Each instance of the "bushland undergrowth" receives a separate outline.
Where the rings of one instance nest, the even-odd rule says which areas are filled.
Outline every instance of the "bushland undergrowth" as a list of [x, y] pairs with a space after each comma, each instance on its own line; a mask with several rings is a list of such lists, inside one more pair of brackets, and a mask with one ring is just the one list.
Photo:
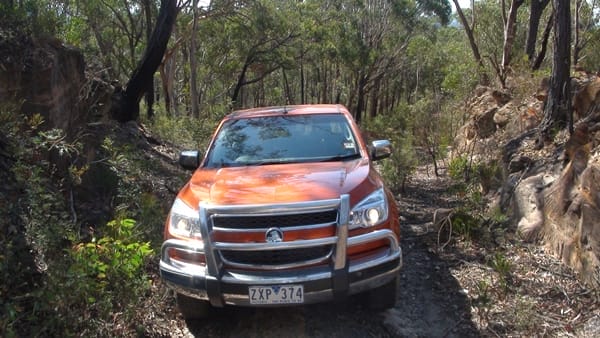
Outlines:
[[0, 236], [0, 246], [4, 249], [0, 255], [0, 301], [0, 329], [4, 337], [45, 336], [79, 336], [119, 334], [118, 323], [125, 323], [136, 314], [140, 300], [148, 289], [149, 281], [145, 267], [154, 254], [153, 248], [141, 229], [140, 224], [129, 217], [136, 216], [142, 221], [163, 216], [156, 213], [155, 201], [136, 190], [131, 170], [141, 166], [132, 162], [135, 158], [112, 143], [109, 135], [105, 140], [96, 165], [103, 166], [114, 172], [117, 188], [108, 217], [114, 219], [103, 224], [82, 224], [77, 201], [74, 195], [88, 173], [89, 164], [81, 160], [81, 152], [84, 146], [79, 140], [67, 140], [62, 131], [56, 129], [46, 130], [40, 114], [24, 118], [14, 106], [2, 106], [0, 110], [0, 134], [4, 135], [1, 161], [3, 185], [0, 189], [0, 213], [2, 217]]

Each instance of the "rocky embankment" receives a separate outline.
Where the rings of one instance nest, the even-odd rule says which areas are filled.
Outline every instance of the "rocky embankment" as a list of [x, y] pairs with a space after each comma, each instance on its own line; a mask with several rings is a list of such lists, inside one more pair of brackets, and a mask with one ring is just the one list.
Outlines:
[[[469, 157], [472, 161], [500, 166], [503, 172], [501, 185], [485, 188], [490, 189], [488, 196], [518, 225], [518, 232], [523, 240], [542, 244], [576, 272], [580, 279], [594, 289], [600, 288], [600, 132], [600, 80], [597, 75], [581, 73], [573, 82], [575, 90], [573, 98], [574, 118], [574, 134], [564, 130], [556, 132], [553, 139], [540, 147], [537, 143], [537, 126], [542, 119], [545, 96], [544, 81], [540, 84], [540, 90], [516, 98], [513, 94], [481, 87], [477, 90], [467, 104], [470, 120], [461, 130], [457, 138], [454, 153]], [[528, 88], [537, 88], [535, 83]]]

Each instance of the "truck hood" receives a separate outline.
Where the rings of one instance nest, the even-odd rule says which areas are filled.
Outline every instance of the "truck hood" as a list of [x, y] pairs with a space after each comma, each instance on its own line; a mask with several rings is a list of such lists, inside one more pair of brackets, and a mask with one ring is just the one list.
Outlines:
[[339, 162], [305, 163], [235, 167], [209, 169], [199, 168], [181, 192], [179, 197], [195, 208], [201, 201], [215, 205], [266, 204], [296, 202], [339, 198], [340, 194], [351, 193], [352, 199], [361, 198], [382, 184], [370, 171], [369, 160], [361, 159], [351, 161]]

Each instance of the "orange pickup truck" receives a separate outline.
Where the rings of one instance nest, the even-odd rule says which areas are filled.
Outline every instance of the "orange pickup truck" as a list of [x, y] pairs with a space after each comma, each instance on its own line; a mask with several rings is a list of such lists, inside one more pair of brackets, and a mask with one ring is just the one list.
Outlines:
[[160, 264], [161, 278], [176, 292], [179, 310], [188, 319], [206, 316], [211, 308], [232, 305], [255, 307], [297, 305], [341, 299], [349, 295], [367, 292], [369, 306], [377, 310], [395, 306], [399, 271], [402, 265], [402, 253], [399, 244], [400, 231], [398, 210], [393, 196], [386, 188], [372, 163], [391, 155], [391, 146], [387, 140], [377, 140], [367, 145], [348, 110], [340, 105], [303, 105], [260, 108], [233, 112], [220, 123], [205, 155], [201, 156], [198, 151], [183, 151], [179, 160], [183, 167], [194, 171], [191, 178], [178, 194], [166, 221]]

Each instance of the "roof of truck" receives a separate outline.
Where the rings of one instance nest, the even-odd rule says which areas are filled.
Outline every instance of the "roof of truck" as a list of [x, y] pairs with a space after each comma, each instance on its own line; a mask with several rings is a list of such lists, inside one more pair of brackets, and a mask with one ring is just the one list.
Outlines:
[[348, 113], [348, 109], [343, 106], [338, 104], [312, 104], [308, 105], [292, 105], [280, 106], [260, 107], [235, 111], [228, 115], [227, 118], [245, 118], [261, 116], [280, 115], [291, 115], [314, 114]]

